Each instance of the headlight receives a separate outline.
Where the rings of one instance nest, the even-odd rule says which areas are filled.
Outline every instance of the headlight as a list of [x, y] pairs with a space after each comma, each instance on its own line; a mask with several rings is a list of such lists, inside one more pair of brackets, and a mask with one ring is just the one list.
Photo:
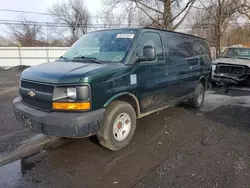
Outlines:
[[90, 91], [89, 86], [79, 86], [69, 87], [61, 86], [63, 87], [58, 86], [60, 87], [55, 87], [53, 94], [53, 101], [65, 101], [69, 100], [70, 102], [77, 101], [86, 101], [90, 99]]
[[76, 88], [70, 87], [68, 88], [67, 89], [66, 93], [68, 98], [75, 99], [76, 99], [77, 95], [77, 93]]
[[215, 71], [216, 67], [216, 64], [212, 64], [212, 71]]
[[57, 86], [59, 87], [55, 87], [53, 94], [53, 109], [58, 110], [89, 110], [91, 107], [91, 99], [90, 90], [89, 86], [72, 86], [68, 87], [64, 86]]

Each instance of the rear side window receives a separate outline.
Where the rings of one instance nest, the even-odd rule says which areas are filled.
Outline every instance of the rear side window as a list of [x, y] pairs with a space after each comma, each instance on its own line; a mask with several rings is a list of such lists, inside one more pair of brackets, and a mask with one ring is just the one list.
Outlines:
[[205, 41], [197, 39], [192, 39], [194, 40], [191, 40], [193, 47], [194, 56], [199, 56], [201, 64], [201, 65], [205, 63], [209, 63], [211, 57], [210, 56], [210, 49], [208, 45]]
[[201, 64], [205, 64], [203, 62], [209, 60], [209, 48], [207, 44], [202, 40], [195, 38], [191, 36], [184, 35], [173, 33], [165, 33], [165, 44], [168, 50], [168, 63], [171, 64], [178, 64], [186, 62], [188, 62], [188, 64], [192, 66], [197, 65], [200, 60]]
[[143, 47], [149, 45], [154, 46], [156, 51], [156, 59], [153, 61], [146, 61], [149, 62], [159, 62], [164, 61], [164, 57], [162, 45], [161, 39], [159, 34], [158, 33], [150, 32], [146, 32], [148, 33], [144, 33], [140, 40], [136, 51], [138, 56], [139, 55], [143, 55]]
[[165, 44], [168, 50], [168, 54], [169, 64], [173, 64], [184, 63], [182, 62], [187, 60], [186, 59], [191, 57], [193, 56], [193, 52], [192, 45], [189, 40], [186, 36], [173, 33], [165, 33]]

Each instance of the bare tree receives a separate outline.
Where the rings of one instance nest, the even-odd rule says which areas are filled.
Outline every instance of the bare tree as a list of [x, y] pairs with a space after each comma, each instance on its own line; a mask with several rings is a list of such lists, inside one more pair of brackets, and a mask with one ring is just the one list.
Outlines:
[[0, 46], [15, 46], [12, 40], [9, 39], [5, 37], [0, 35]]
[[104, 10], [100, 15], [101, 15], [99, 19], [96, 20], [97, 24], [100, 25], [101, 30], [102, 29], [115, 27], [120, 27], [123, 23], [123, 19], [119, 16], [121, 15], [116, 14], [113, 12], [108, 10]]
[[178, 28], [185, 19], [189, 13], [196, 0], [150, 0], [152, 1], [146, 0], [105, 0], [104, 3], [105, 4], [112, 8], [114, 8], [118, 6], [123, 7], [123, 11], [126, 13], [129, 13], [128, 9], [129, 11], [135, 4], [135, 8], [139, 9], [144, 12], [145, 15], [151, 20], [152, 24], [160, 28], [166, 28], [164, 29], [174, 30]]
[[210, 45], [214, 46], [213, 42], [213, 36], [214, 32], [213, 25], [212, 26], [213, 21], [208, 13], [208, 12], [203, 9], [196, 9], [188, 16], [187, 21], [189, 24], [190, 28], [187, 28], [189, 34], [190, 34], [204, 38], [208, 41]]
[[228, 35], [226, 39], [222, 42], [227, 43], [225, 44], [229, 46], [232, 45], [236, 45], [240, 44], [245, 45], [249, 45], [250, 43], [250, 29], [248, 25], [246, 24], [247, 25], [236, 27], [230, 28], [228, 31]]
[[42, 32], [42, 28], [40, 26], [33, 23], [25, 18], [22, 18], [22, 22], [19, 24], [7, 25], [9, 32], [12, 38], [13, 38], [22, 46], [35, 46], [40, 45], [39, 36]]
[[[233, 20], [237, 20], [237, 19], [242, 13], [244, 3], [248, 0], [197, 0], [200, 4], [196, 13], [194, 16], [193, 31], [195, 30], [201, 32], [208, 32], [210, 43], [211, 44], [216, 47], [216, 56], [218, 57], [221, 53], [222, 38], [229, 28], [230, 24]], [[206, 34], [206, 38], [208, 37]], [[206, 30], [203, 29], [206, 28]]]
[[136, 7], [132, 7], [128, 10], [127, 10], [120, 14], [120, 13], [113, 11], [112, 11], [109, 6], [106, 10], [105, 8], [104, 11], [100, 14], [100, 18], [98, 19], [97, 20], [97, 24], [100, 25], [100, 28], [111, 28], [125, 26], [131, 27], [136, 26], [150, 26], [152, 23], [150, 19], [146, 16], [144, 12], [143, 12], [139, 9], [134, 8]]
[[246, 16], [249, 21], [250, 19], [250, 1], [248, 0], [242, 0], [241, 2], [241, 6], [240, 13], [245, 16]]
[[[90, 18], [89, 13], [82, 0], [69, 0], [69, 1], [61, 3], [62, 4], [57, 3], [53, 5], [52, 9], [48, 11], [54, 16], [55, 20], [55, 22], [60, 24], [70, 29], [71, 35], [72, 36], [68, 39], [69, 45], [74, 43], [79, 37], [80, 34], [84, 34], [87, 32], [87, 28], [89, 21]], [[58, 31], [62, 33], [65, 31], [65, 27], [63, 31]]]

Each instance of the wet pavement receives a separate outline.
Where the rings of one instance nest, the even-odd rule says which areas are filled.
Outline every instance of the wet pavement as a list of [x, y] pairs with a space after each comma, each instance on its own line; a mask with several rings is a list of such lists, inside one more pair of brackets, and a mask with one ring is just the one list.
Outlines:
[[0, 71], [0, 144], [0, 157], [11, 152], [18, 147], [26, 140], [30, 138], [36, 134], [32, 133], [23, 129], [22, 125], [18, 123], [15, 119], [14, 114], [12, 108], [12, 102], [15, 97], [18, 96], [18, 92], [19, 80], [21, 72], [19, 71]]
[[[136, 133], [129, 146], [118, 152], [112, 152], [100, 146], [95, 137], [88, 138], [77, 140], [71, 140], [62, 146], [44, 150], [35, 155], [19, 160], [7, 165], [0, 167], [0, 187], [6, 188], [53, 187], [106, 187], [110, 188], [115, 187], [193, 187], [223, 187], [227, 188], [250, 187], [250, 95], [250, 90], [231, 90], [226, 95], [222, 90], [214, 91], [208, 91], [204, 106], [199, 110], [194, 110], [185, 105], [181, 105], [177, 107], [173, 107], [138, 120]], [[6, 122], [0, 118], [0, 132], [2, 127], [6, 127], [8, 123], [13, 123], [2, 135], [10, 134], [13, 130], [22, 132], [17, 133], [23, 136], [21, 140], [26, 139], [33, 135], [27, 131], [28, 136], [26, 136], [12, 118], [11, 110]], [[0, 144], [3, 152], [2, 143], [8, 150], [8, 139]], [[8, 114], [7, 108], [3, 113]], [[11, 103], [6, 100], [4, 104]], [[15, 138], [11, 136], [5, 138]]]

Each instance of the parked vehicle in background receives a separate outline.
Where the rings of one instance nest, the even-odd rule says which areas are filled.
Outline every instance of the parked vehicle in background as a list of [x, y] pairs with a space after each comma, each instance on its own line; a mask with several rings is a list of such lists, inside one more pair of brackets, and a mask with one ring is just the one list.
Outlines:
[[83, 137], [96, 135], [103, 146], [111, 150], [118, 150], [126, 146], [132, 138], [136, 128], [136, 119], [140, 118], [183, 101], [188, 101], [193, 107], [198, 108], [203, 104], [205, 91], [207, 87], [208, 78], [211, 73], [211, 56], [209, 46], [204, 39], [176, 32], [147, 28], [124, 28], [99, 31], [86, 34], [79, 40], [58, 60], [52, 63], [45, 63], [25, 70], [21, 75], [20, 96], [14, 100], [14, 110], [16, 117], [32, 130], [38, 133], [62, 137]]
[[212, 77], [211, 81], [213, 86], [222, 85], [246, 85], [250, 86], [250, 48], [238, 47], [231, 47], [227, 49], [226, 49], [220, 58], [217, 59], [213, 62], [212, 67]]

